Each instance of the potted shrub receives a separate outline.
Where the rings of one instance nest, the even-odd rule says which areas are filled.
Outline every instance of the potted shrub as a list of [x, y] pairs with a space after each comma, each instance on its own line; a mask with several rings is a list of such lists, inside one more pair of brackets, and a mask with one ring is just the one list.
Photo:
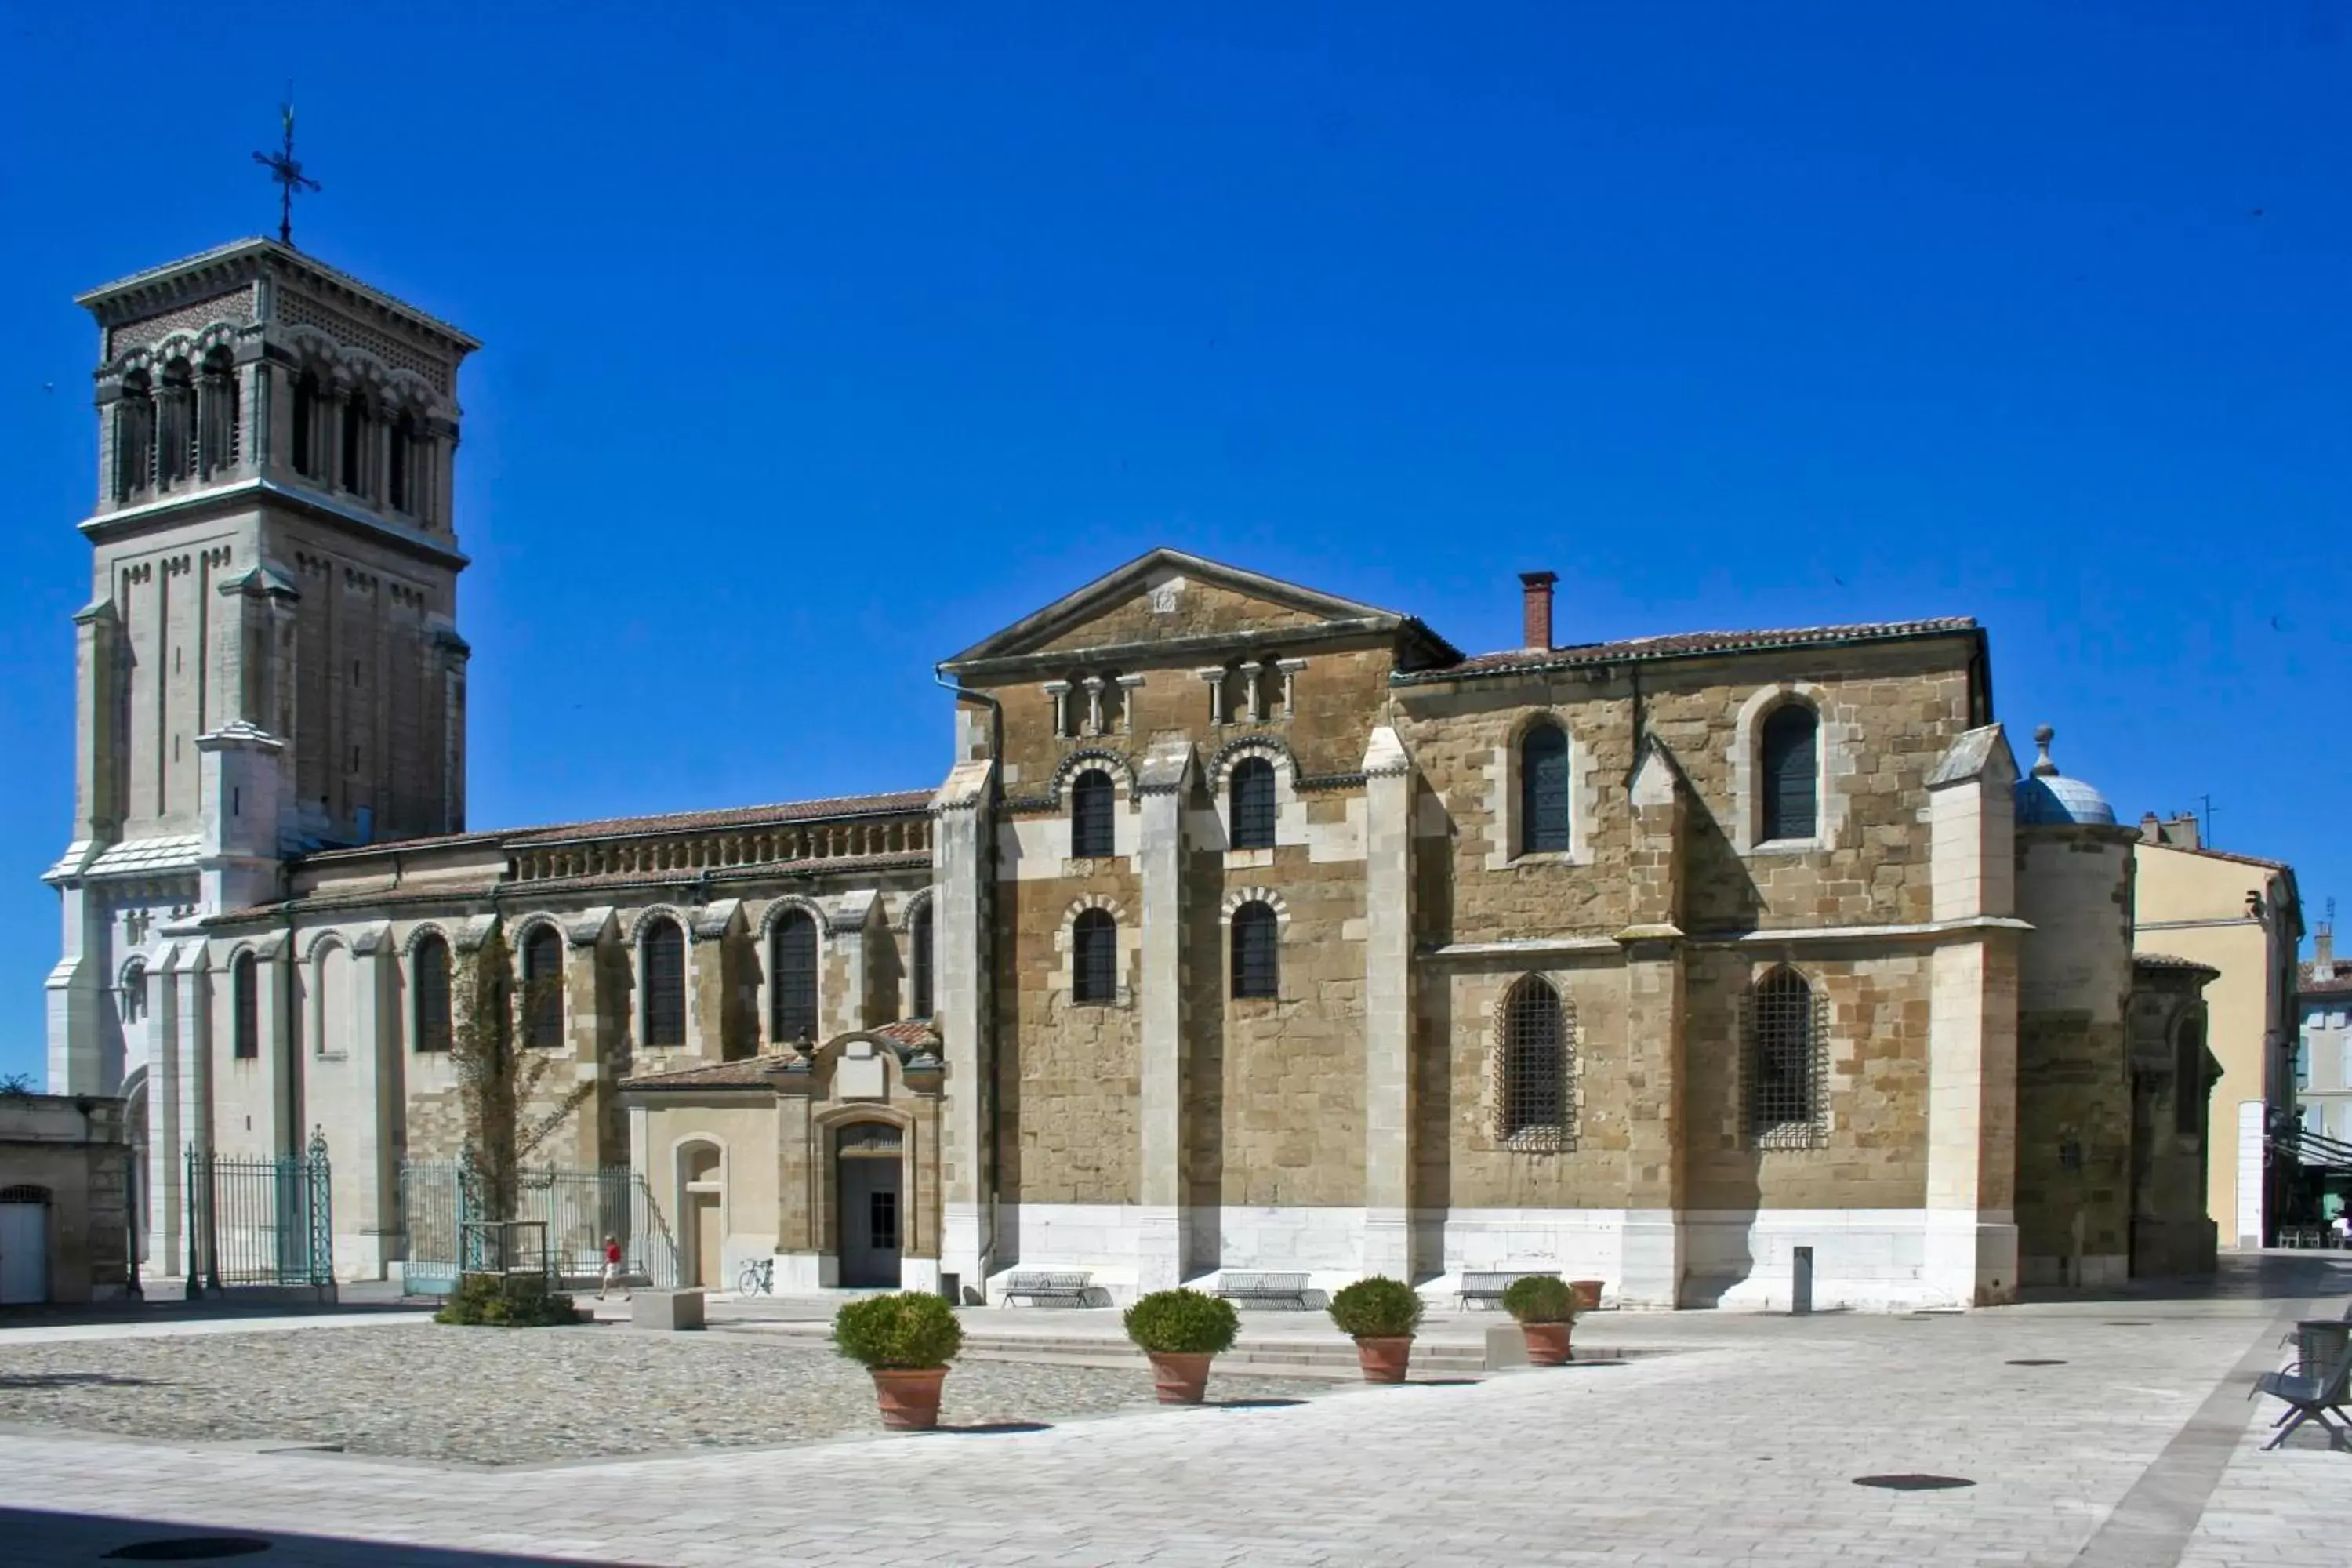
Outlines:
[[873, 1377], [885, 1428], [895, 1430], [928, 1430], [936, 1426], [944, 1377], [962, 1344], [962, 1329], [948, 1303], [935, 1293], [904, 1292], [848, 1302], [836, 1314], [833, 1334], [838, 1352], [862, 1363]]
[[1574, 1295], [1577, 1310], [1580, 1312], [1601, 1310], [1605, 1282], [1598, 1279], [1570, 1280], [1570, 1288]]
[[1328, 1310], [1336, 1326], [1356, 1341], [1364, 1377], [1370, 1383], [1402, 1383], [1405, 1378], [1412, 1337], [1422, 1319], [1424, 1305], [1411, 1286], [1395, 1279], [1378, 1276], [1356, 1281], [1341, 1289], [1332, 1298]]
[[1213, 1357], [1231, 1348], [1240, 1327], [1234, 1309], [1225, 1300], [1186, 1289], [1172, 1289], [1144, 1295], [1125, 1311], [1122, 1322], [1130, 1340], [1146, 1353], [1153, 1368], [1156, 1391], [1160, 1403], [1201, 1404]]
[[1520, 1325], [1531, 1364], [1538, 1366], [1560, 1366], [1571, 1358], [1570, 1338], [1572, 1323], [1581, 1306], [1573, 1287], [1552, 1276], [1530, 1276], [1513, 1280], [1502, 1295], [1502, 1305]]

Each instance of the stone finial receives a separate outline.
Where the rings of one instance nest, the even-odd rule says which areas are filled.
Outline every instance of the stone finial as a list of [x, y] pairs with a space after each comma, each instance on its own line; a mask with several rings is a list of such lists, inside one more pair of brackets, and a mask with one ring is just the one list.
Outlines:
[[2037, 759], [2032, 770], [2033, 776], [2056, 776], [2060, 771], [2050, 755], [2050, 748], [2054, 736], [2054, 728], [2045, 723], [2036, 727], [2033, 736], [2037, 748]]

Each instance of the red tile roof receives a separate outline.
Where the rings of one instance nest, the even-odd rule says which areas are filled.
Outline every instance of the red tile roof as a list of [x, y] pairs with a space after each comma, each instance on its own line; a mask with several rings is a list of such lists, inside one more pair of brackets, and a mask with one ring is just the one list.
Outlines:
[[795, 1052], [774, 1052], [718, 1063], [699, 1063], [680, 1068], [636, 1074], [624, 1079], [619, 1086], [625, 1089], [759, 1088], [768, 1084], [768, 1075], [796, 1059]]
[[796, 822], [827, 818], [900, 814], [928, 808], [935, 792], [926, 789], [756, 805], [537, 826], [401, 839], [385, 839], [364, 845], [314, 851], [302, 858], [307, 861], [335, 861], [386, 853], [451, 847], [472, 844], [533, 847], [586, 839]]
[[1535, 671], [1602, 664], [1757, 651], [1790, 647], [1888, 641], [1976, 631], [1978, 623], [1970, 616], [1781, 629], [1683, 633], [1553, 647], [1512, 649], [1469, 658], [1457, 663], [1396, 676], [1398, 683], [1416, 683], [1512, 672]]

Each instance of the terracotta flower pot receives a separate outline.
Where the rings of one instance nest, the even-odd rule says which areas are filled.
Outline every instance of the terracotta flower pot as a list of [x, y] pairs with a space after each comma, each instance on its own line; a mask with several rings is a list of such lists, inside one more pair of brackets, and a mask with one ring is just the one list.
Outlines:
[[948, 1367], [923, 1369], [869, 1369], [877, 1392], [884, 1426], [890, 1430], [929, 1430], [937, 1426], [943, 1384]]
[[1600, 1279], [1570, 1280], [1570, 1286], [1577, 1309], [1580, 1311], [1597, 1310], [1601, 1308], [1604, 1282]]
[[1367, 1382], [1396, 1384], [1405, 1380], [1412, 1341], [1411, 1336], [1359, 1337], [1356, 1342], [1364, 1377]]
[[1155, 1389], [1160, 1402], [1167, 1404], [1202, 1404], [1213, 1356], [1204, 1352], [1146, 1352], [1154, 1373]]
[[1530, 1363], [1541, 1367], [1561, 1366], [1572, 1358], [1570, 1345], [1571, 1324], [1567, 1322], [1527, 1322], [1520, 1324]]

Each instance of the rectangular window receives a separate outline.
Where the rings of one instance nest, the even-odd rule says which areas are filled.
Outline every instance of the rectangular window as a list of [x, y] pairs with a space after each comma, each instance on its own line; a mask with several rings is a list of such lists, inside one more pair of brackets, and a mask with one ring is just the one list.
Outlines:
[[895, 1193], [882, 1191], [869, 1194], [869, 1219], [871, 1246], [877, 1250], [895, 1250], [899, 1247], [898, 1235], [897, 1196]]

